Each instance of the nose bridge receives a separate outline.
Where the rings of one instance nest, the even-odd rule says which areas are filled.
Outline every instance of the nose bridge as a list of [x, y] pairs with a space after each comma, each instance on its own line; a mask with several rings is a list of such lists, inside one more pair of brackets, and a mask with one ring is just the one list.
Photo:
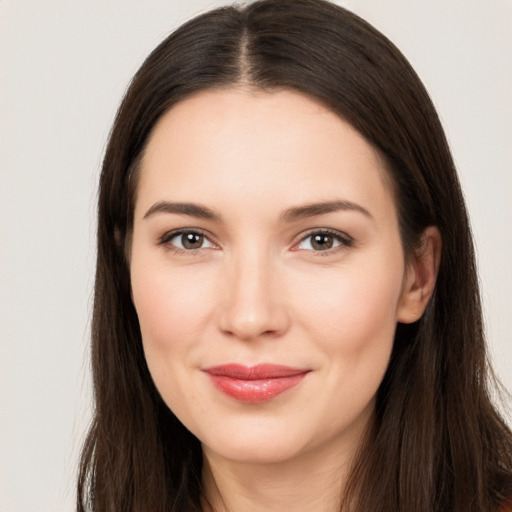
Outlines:
[[220, 328], [225, 332], [243, 339], [252, 339], [264, 334], [277, 336], [286, 330], [288, 323], [288, 316], [285, 310], [282, 289], [277, 285], [279, 268], [275, 259], [267, 249], [253, 245], [245, 247], [242, 251], [235, 251], [226, 263], [228, 267], [226, 274], [224, 299], [220, 316]]

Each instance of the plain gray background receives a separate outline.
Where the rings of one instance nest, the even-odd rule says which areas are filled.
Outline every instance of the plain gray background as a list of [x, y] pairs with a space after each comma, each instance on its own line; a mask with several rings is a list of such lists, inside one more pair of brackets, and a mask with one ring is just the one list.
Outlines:
[[[81, 441], [90, 415], [91, 392], [87, 351], [95, 253], [94, 237], [96, 182], [106, 139], [116, 109], [131, 76], [149, 53], [169, 32], [191, 16], [225, 2], [201, 0], [89, 0], [85, 3], [68, 0], [0, 0], [0, 477], [0, 512], [61, 512], [73, 510], [76, 467]], [[498, 372], [508, 388], [512, 389], [511, 303], [512, 299], [512, 6], [511, 0], [348, 0], [341, 3], [373, 23], [402, 49], [426, 84], [439, 111], [453, 149], [470, 210], [476, 241], [491, 352]]]

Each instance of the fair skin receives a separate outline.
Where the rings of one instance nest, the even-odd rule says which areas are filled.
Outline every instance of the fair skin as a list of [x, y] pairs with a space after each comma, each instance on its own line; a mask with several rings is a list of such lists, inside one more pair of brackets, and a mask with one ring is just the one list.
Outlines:
[[[375, 395], [389, 362], [396, 322], [413, 322], [421, 316], [433, 290], [439, 260], [440, 240], [436, 228], [425, 230], [421, 252], [404, 261], [396, 212], [385, 166], [377, 152], [349, 124], [314, 100], [293, 91], [258, 92], [242, 87], [200, 92], [174, 106], [158, 122], [151, 135], [142, 163], [137, 191], [130, 265], [133, 301], [139, 317], [144, 349], [150, 372], [163, 399], [185, 426], [201, 441], [205, 461], [203, 476], [206, 493], [216, 511], [338, 511], [343, 482], [373, 412]], [[274, 396], [248, 394], [246, 399], [230, 395], [215, 386], [208, 369], [233, 363], [249, 367], [264, 363], [296, 368], [303, 372], [297, 384]]]

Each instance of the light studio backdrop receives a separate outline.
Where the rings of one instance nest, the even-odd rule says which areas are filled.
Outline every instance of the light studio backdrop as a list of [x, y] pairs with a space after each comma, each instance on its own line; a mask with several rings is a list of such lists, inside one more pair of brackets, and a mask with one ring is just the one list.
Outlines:
[[[95, 216], [96, 184], [104, 147], [113, 116], [131, 76], [149, 53], [169, 32], [190, 17], [225, 2], [208, 0], [90, 0], [83, 2], [64, 0], [0, 0], [0, 453], [0, 512], [61, 512], [74, 510], [76, 463], [89, 418], [91, 393], [87, 351], [95, 254]], [[474, 228], [491, 352], [499, 377], [512, 390], [512, 93], [512, 1], [508, 0], [385, 0], [347, 0], [339, 3], [358, 13], [390, 37], [405, 54], [427, 86], [444, 124], [460, 173]]]

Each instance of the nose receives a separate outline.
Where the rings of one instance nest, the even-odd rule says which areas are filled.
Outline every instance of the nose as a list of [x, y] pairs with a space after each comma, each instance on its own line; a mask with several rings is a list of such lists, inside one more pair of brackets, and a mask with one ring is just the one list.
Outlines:
[[225, 334], [236, 337], [242, 340], [252, 340], [260, 338], [275, 338], [283, 335], [289, 329], [290, 319], [285, 298], [286, 294], [278, 267], [268, 255], [253, 252], [249, 254], [246, 252], [226, 264], [227, 268], [222, 279], [220, 309], [218, 317], [219, 328]]

